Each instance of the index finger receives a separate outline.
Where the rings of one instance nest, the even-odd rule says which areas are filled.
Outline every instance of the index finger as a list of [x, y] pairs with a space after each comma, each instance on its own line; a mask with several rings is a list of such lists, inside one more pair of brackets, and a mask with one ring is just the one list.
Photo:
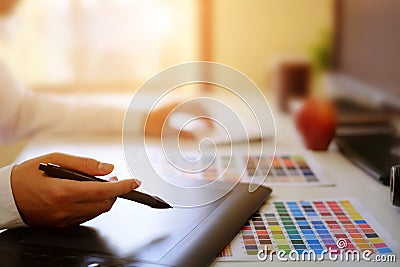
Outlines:
[[133, 179], [127, 179], [125, 180], [109, 182], [92, 182], [88, 181], [86, 182], [63, 180], [64, 184], [63, 187], [64, 193], [76, 200], [73, 201], [77, 203], [82, 202], [94, 202], [114, 198], [121, 195], [128, 193], [137, 188], [141, 183]]
[[61, 153], [51, 153], [38, 158], [44, 163], [51, 163], [62, 166], [62, 167], [79, 171], [92, 175], [105, 175], [109, 173], [113, 170], [114, 166], [108, 163], [103, 163], [94, 159], [87, 157], [82, 157]]

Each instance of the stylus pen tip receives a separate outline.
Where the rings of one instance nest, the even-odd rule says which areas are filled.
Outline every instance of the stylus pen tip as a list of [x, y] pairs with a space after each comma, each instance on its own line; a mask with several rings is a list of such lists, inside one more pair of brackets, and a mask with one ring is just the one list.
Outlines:
[[156, 200], [157, 204], [157, 207], [155, 208], [160, 208], [164, 209], [171, 208], [173, 207], [170, 205], [162, 199], [156, 196], [154, 196], [152, 197]]

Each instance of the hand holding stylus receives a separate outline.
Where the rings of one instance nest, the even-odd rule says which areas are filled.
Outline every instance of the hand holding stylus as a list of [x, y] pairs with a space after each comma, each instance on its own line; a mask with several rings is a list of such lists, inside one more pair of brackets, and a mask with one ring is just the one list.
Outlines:
[[106, 183], [90, 182], [81, 182], [69, 180], [57, 179], [51, 179], [38, 169], [39, 164], [49, 162], [92, 175], [96, 175], [101, 176], [109, 174], [114, 168], [112, 164], [102, 163], [97, 160], [58, 153], [51, 153], [24, 162], [14, 167], [11, 176], [11, 183], [12, 191], [16, 205], [23, 220], [29, 226], [41, 227], [45, 226], [58, 227], [65, 227], [77, 225], [93, 218], [109, 210], [115, 202], [117, 196], [123, 195], [131, 192], [140, 185], [140, 181], [132, 179]]
[[[71, 169], [64, 168], [55, 164], [49, 163], [40, 163], [39, 170], [42, 170], [47, 175], [54, 178], [71, 180], [85, 182], [109, 182], [109, 181], [81, 172]], [[149, 206], [153, 208], [161, 209], [172, 208], [170, 205], [160, 198], [156, 196], [149, 195], [138, 191], [132, 190], [131, 192], [122, 195], [118, 195], [118, 197], [126, 199], [140, 203]]]

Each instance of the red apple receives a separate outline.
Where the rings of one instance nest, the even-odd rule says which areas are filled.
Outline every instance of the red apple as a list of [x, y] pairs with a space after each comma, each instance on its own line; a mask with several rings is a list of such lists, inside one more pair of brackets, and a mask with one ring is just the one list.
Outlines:
[[328, 147], [335, 134], [337, 123], [337, 115], [335, 107], [331, 101], [323, 99], [307, 99], [295, 113], [295, 123], [306, 147], [313, 150], [326, 150]]

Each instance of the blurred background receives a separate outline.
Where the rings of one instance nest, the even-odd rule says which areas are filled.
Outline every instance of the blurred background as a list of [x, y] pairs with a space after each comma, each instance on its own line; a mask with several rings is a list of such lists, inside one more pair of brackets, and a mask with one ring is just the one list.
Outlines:
[[0, 32], [0, 56], [27, 85], [35, 90], [66, 93], [77, 92], [133, 92], [143, 81], [167, 67], [187, 61], [200, 60], [212, 60], [235, 67], [253, 79], [260, 88], [267, 91], [271, 84], [272, 67], [279, 58], [289, 56], [309, 56], [312, 48], [331, 32], [333, 23], [333, 0], [254, 0], [250, 1], [234, 0], [170, 0], [166, 1], [148, 0], [39, 0], [33, 1], [23, 0], [13, 17], [1, 23]]
[[[134, 93], [144, 81], [167, 67], [189, 61], [214, 61], [232, 66], [250, 77], [267, 96], [274, 92], [276, 108], [283, 114], [290, 114], [296, 101], [326, 94], [335, 100], [335, 114], [321, 118], [321, 125], [330, 119], [334, 123], [337, 110], [338, 123], [334, 125], [335, 144], [347, 155], [356, 155], [351, 159], [361, 166], [368, 166], [367, 172], [387, 183], [389, 166], [400, 161], [400, 74], [400, 33], [398, 29], [400, 21], [400, 1], [396, 0], [212, 0], [170, 0], [166, 1], [148, 0], [21, 0], [15, 13], [9, 18], [0, 21], [0, 57], [26, 85], [36, 91], [65, 94], [89, 94], [91, 99], [96, 94], [122, 93], [128, 95]], [[6, 159], [0, 157], [0, 164], [8, 163], [20, 150], [25, 143], [21, 142], [13, 146], [0, 147]], [[310, 114], [325, 114], [310, 106]], [[202, 90], [206, 94], [212, 91]]]

